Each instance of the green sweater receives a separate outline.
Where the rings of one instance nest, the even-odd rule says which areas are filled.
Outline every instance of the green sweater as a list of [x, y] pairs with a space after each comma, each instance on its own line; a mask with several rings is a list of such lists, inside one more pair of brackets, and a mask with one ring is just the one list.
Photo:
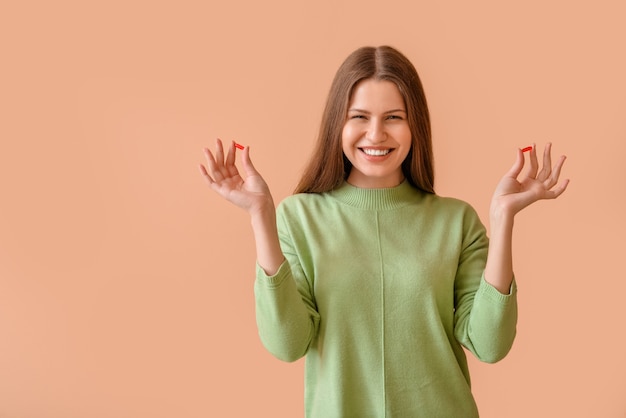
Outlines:
[[288, 197], [278, 206], [277, 217], [281, 246], [286, 259], [274, 276], [267, 276], [258, 265], [255, 286], [257, 325], [262, 342], [269, 352], [281, 360], [294, 361], [306, 355], [305, 374], [305, 412], [309, 418], [366, 417], [412, 418], [419, 417], [471, 418], [479, 416], [470, 388], [470, 379], [463, 345], [483, 362], [495, 362], [507, 355], [515, 336], [517, 316], [516, 285], [512, 285], [510, 295], [503, 295], [485, 281], [483, 275], [488, 247], [485, 229], [476, 213], [467, 203], [419, 191], [405, 181], [397, 187], [386, 189], [360, 189], [345, 183], [336, 190], [321, 194], [299, 194]]

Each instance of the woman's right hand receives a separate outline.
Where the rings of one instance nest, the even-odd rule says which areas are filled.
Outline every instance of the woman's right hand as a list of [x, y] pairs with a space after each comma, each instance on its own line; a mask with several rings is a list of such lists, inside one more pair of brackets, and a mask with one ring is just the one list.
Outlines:
[[232, 141], [225, 157], [224, 148], [221, 140], [217, 138], [215, 155], [207, 148], [203, 149], [207, 160], [207, 167], [201, 164], [199, 168], [209, 187], [225, 199], [250, 213], [267, 209], [269, 204], [273, 212], [273, 200], [267, 184], [252, 164], [249, 154], [249, 147], [245, 147], [242, 153], [242, 163], [245, 175], [245, 179], [241, 177], [235, 164], [236, 150], [235, 143]]

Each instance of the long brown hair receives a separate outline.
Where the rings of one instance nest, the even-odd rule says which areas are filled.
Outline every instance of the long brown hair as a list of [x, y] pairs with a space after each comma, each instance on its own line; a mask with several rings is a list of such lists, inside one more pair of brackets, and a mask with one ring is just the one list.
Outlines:
[[378, 47], [362, 47], [350, 54], [339, 68], [332, 83], [322, 118], [318, 139], [313, 155], [294, 193], [320, 193], [329, 191], [341, 185], [348, 176], [352, 167], [342, 150], [342, 131], [346, 120], [347, 110], [354, 88], [359, 82], [366, 79], [385, 80], [395, 83], [404, 99], [407, 113], [407, 119], [412, 137], [412, 146], [402, 166], [403, 175], [411, 185], [428, 193], [434, 193], [434, 174], [430, 119], [426, 100], [422, 85], [415, 67], [403, 54], [388, 45]]

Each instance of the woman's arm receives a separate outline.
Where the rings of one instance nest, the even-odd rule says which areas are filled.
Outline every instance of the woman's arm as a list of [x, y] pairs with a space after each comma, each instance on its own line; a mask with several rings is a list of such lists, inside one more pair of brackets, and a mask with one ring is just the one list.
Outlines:
[[242, 155], [242, 162], [245, 179], [240, 176], [235, 164], [236, 147], [233, 142], [225, 157], [221, 141], [217, 140], [215, 155], [205, 148], [207, 167], [200, 165], [200, 170], [210, 188], [227, 200], [248, 212], [250, 216], [255, 240], [257, 256], [257, 279], [255, 283], [256, 315], [260, 339], [268, 351], [278, 358], [285, 361], [294, 361], [302, 357], [307, 351], [318, 329], [319, 317], [309, 290], [292, 270], [297, 268], [297, 262], [292, 265], [286, 262], [279, 239], [275, 206], [269, 188], [250, 160], [248, 147], [244, 148]]
[[262, 268], [266, 275], [271, 276], [275, 274], [285, 259], [280, 247], [274, 205], [273, 202], [266, 207], [250, 215], [255, 240], [258, 266]]
[[217, 139], [215, 155], [208, 149], [204, 149], [207, 161], [207, 168], [203, 165], [199, 166], [201, 172], [211, 189], [230, 202], [248, 212], [250, 216], [255, 240], [258, 265], [269, 275], [275, 274], [285, 258], [280, 247], [276, 223], [274, 202], [267, 184], [255, 168], [249, 156], [249, 147], [245, 147], [242, 153], [242, 163], [246, 178], [242, 178], [235, 164], [236, 149], [234, 141], [232, 142], [225, 157], [222, 142]]
[[515, 215], [524, 208], [539, 200], [548, 199], [555, 199], [563, 193], [567, 187], [569, 180], [565, 180], [557, 185], [562, 167], [567, 157], [561, 156], [553, 168], [551, 165], [551, 144], [549, 143], [544, 150], [542, 167], [539, 171], [535, 146], [530, 152], [530, 166], [524, 179], [519, 182], [517, 178], [520, 174], [524, 165], [524, 156], [522, 150], [518, 150], [516, 161], [499, 183], [492, 198], [490, 210], [490, 240], [488, 256], [485, 271], [485, 280], [503, 294], [509, 293], [513, 277], [512, 264], [512, 234]]

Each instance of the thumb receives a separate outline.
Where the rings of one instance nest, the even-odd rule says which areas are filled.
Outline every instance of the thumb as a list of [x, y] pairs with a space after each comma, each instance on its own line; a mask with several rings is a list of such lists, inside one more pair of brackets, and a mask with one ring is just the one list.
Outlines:
[[246, 177], [251, 176], [260, 176], [260, 175], [254, 166], [250, 158], [249, 149], [251, 148], [248, 146], [246, 146], [243, 151], [242, 154], [242, 162]]
[[523, 153], [521, 149], [518, 149], [517, 154], [516, 161], [506, 174], [507, 177], [517, 178], [521, 172], [523, 168], [524, 164], [524, 158]]

